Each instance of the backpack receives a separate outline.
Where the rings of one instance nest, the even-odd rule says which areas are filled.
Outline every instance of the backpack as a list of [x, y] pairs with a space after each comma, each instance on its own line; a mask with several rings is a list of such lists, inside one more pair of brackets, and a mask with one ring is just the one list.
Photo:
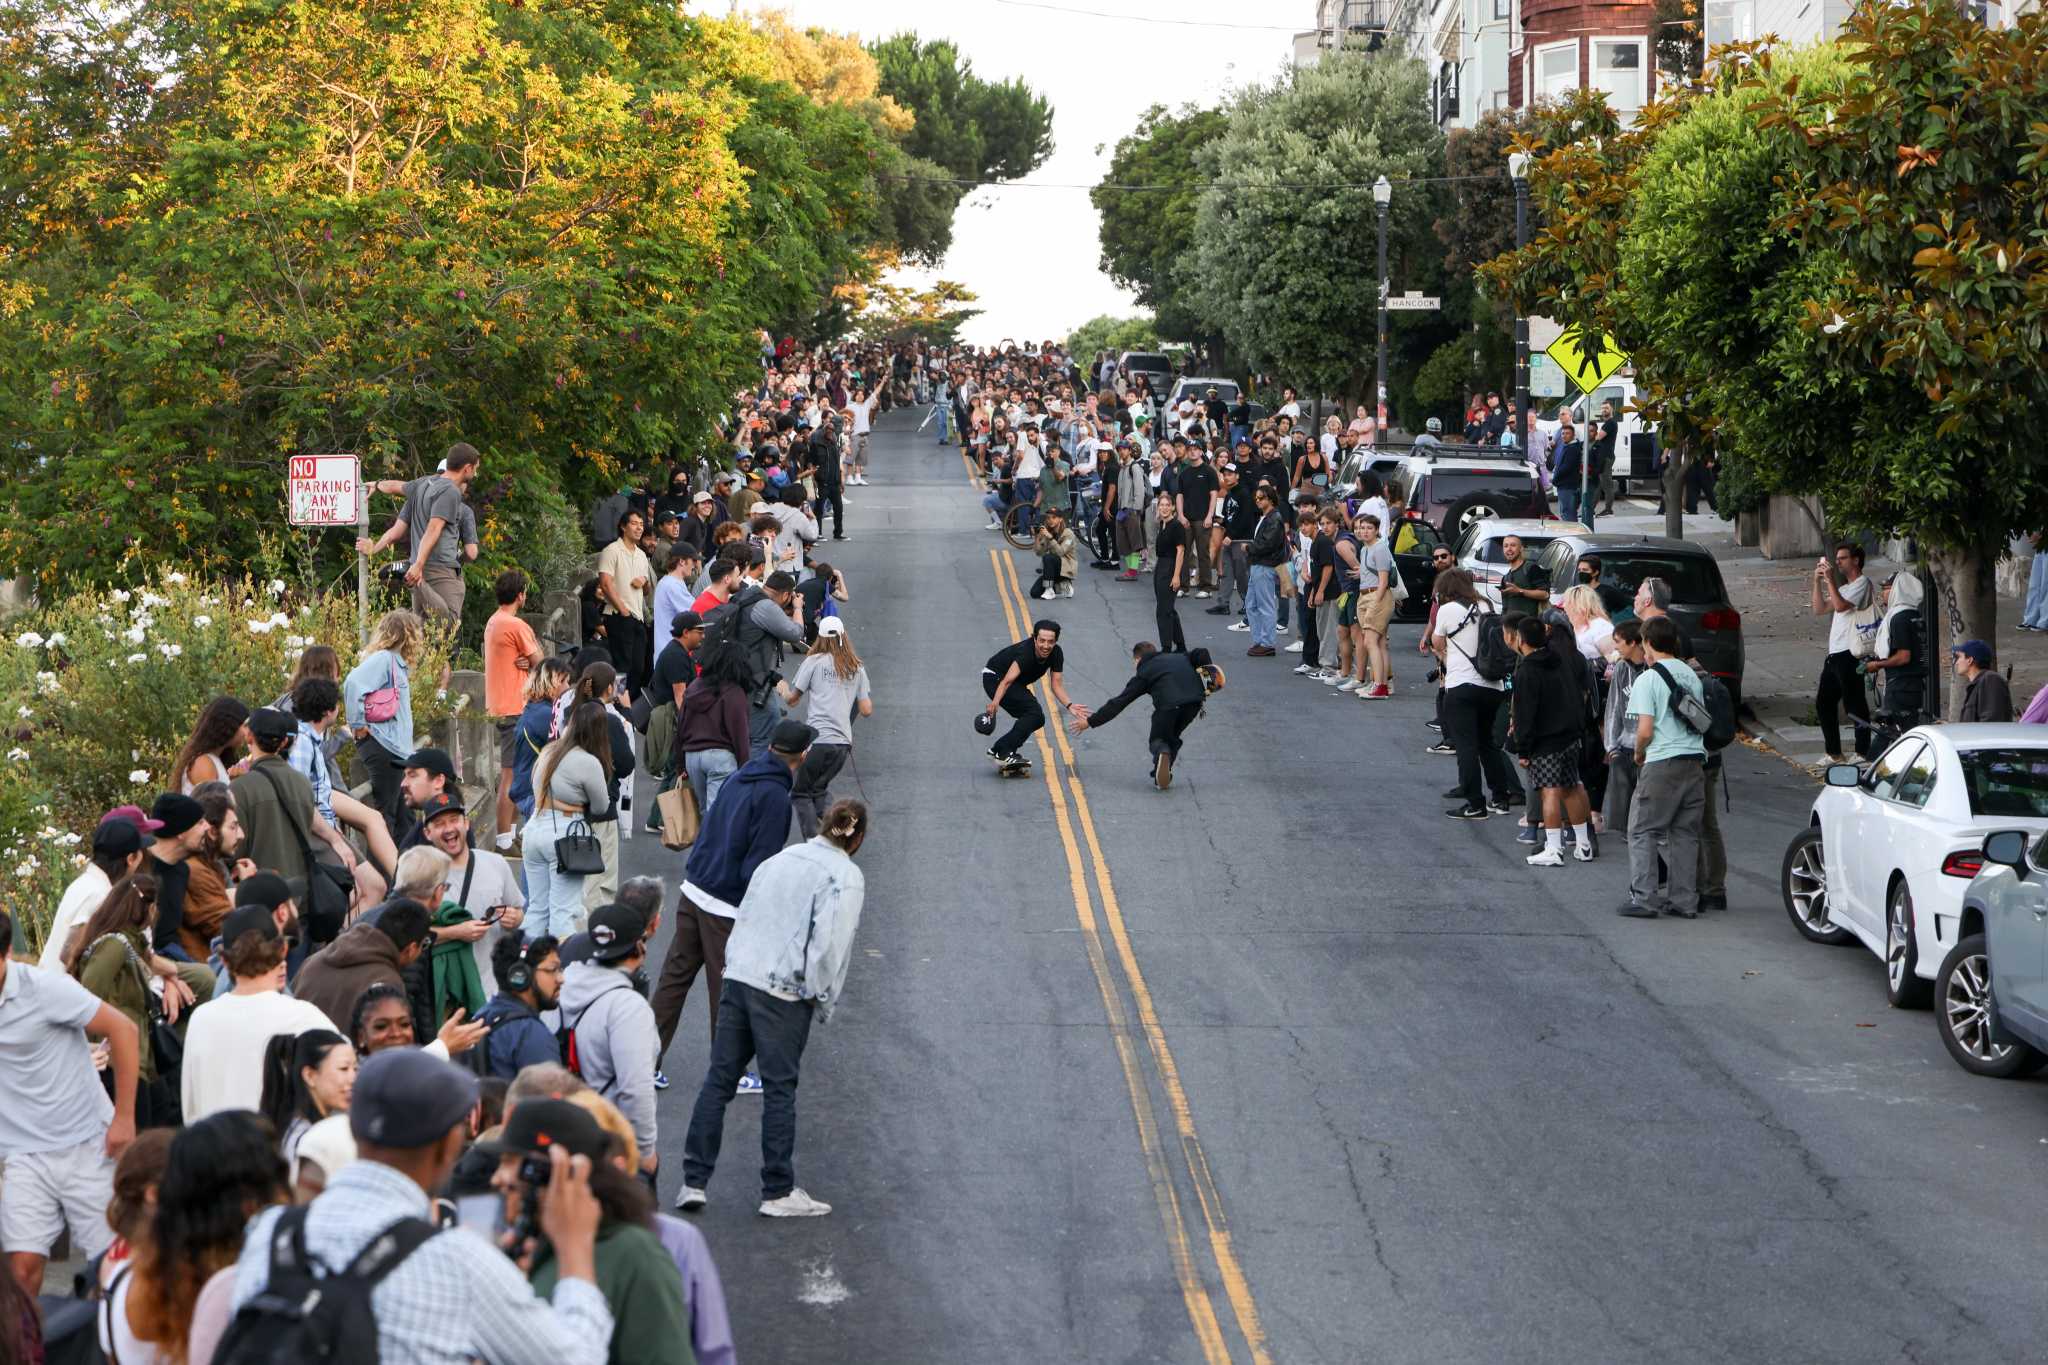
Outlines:
[[763, 632], [747, 619], [752, 607], [766, 596], [760, 586], [750, 585], [706, 615], [704, 622], [705, 633], [702, 643], [694, 656], [699, 665], [700, 674], [711, 666], [711, 661], [722, 658], [736, 651], [744, 659], [750, 646]]
[[1732, 698], [1723, 683], [1712, 675], [1696, 673], [1702, 685], [1702, 696], [1698, 700], [1679, 687], [1661, 662], [1651, 667], [1664, 681], [1671, 694], [1671, 709], [1685, 727], [1701, 737], [1708, 753], [1718, 752], [1732, 742], [1737, 728]]
[[379, 1359], [378, 1334], [372, 1299], [374, 1289], [438, 1229], [419, 1218], [400, 1219], [376, 1236], [341, 1272], [319, 1274], [305, 1247], [304, 1230], [309, 1206], [298, 1206], [282, 1213], [272, 1227], [268, 1277], [264, 1290], [242, 1306], [234, 1316], [213, 1357], [215, 1365], [317, 1365], [321, 1362], [373, 1365]]
[[[572, 1074], [580, 1078], [584, 1075], [577, 1046], [575, 1031], [582, 1017], [602, 999], [618, 990], [630, 988], [631, 982], [623, 982], [600, 992], [571, 1019], [566, 1009], [560, 1012], [561, 1025], [555, 1033], [562, 1063]], [[598, 1090], [599, 1095], [611, 1087], [607, 1086]]]
[[1501, 619], [1498, 613], [1488, 610], [1481, 610], [1467, 618], [1467, 626], [1476, 622], [1478, 630], [1478, 646], [1476, 651], [1468, 651], [1456, 643], [1455, 634], [1462, 633], [1463, 627], [1448, 640], [1466, 658], [1480, 677], [1488, 682], [1503, 682], [1512, 676], [1518, 657], [1506, 641]]

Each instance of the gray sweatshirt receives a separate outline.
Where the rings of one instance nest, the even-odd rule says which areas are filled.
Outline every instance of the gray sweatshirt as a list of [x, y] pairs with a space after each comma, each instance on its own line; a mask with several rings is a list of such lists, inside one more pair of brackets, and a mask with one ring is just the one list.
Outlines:
[[559, 1003], [564, 1026], [574, 1027], [581, 1078], [622, 1112], [632, 1126], [643, 1155], [656, 1151], [656, 1111], [654, 1086], [658, 1037], [652, 1007], [634, 988], [628, 975], [604, 963], [581, 962], [570, 965], [564, 976]]
[[548, 790], [549, 799], [561, 806], [583, 806], [588, 816], [602, 816], [610, 811], [610, 796], [602, 764], [596, 756], [580, 748], [571, 748], [562, 757], [551, 773]]

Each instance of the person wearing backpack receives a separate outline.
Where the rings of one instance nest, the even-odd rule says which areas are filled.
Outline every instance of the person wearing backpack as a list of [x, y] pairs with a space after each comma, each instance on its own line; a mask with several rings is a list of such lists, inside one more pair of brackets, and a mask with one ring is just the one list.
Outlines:
[[557, 940], [546, 935], [531, 941], [510, 933], [501, 936], [493, 950], [493, 970], [499, 989], [476, 1018], [490, 1030], [481, 1046], [468, 1055], [484, 1076], [510, 1080], [528, 1065], [560, 1062], [560, 1043], [539, 1016], [557, 1007], [564, 973]]
[[750, 673], [749, 722], [751, 748], [758, 750], [766, 746], [770, 732], [780, 718], [773, 685], [780, 680], [778, 668], [786, 645], [802, 645], [805, 635], [793, 574], [779, 570], [769, 574], [759, 587], [741, 587], [726, 605], [713, 611], [705, 620], [706, 636], [698, 660], [708, 667], [710, 659], [725, 651], [738, 650]]
[[497, 1365], [604, 1365], [615, 1321], [597, 1281], [595, 1244], [602, 1211], [590, 1188], [591, 1161], [562, 1149], [552, 1151], [537, 1221], [559, 1274], [551, 1295], [543, 1299], [528, 1283], [520, 1264], [534, 1254], [530, 1246], [508, 1255], [467, 1227], [435, 1231], [431, 1191], [443, 1188], [469, 1138], [469, 1117], [478, 1100], [479, 1080], [469, 1071], [414, 1048], [394, 1048], [367, 1059], [359, 1072], [348, 1118], [359, 1159], [337, 1172], [310, 1205], [264, 1210], [249, 1224], [235, 1272], [232, 1319], [212, 1365], [369, 1365], [380, 1360], [456, 1365], [479, 1358]]
[[649, 921], [643, 913], [623, 904], [608, 904], [590, 914], [587, 932], [592, 949], [589, 959], [572, 963], [563, 973], [560, 995], [561, 1057], [573, 1072], [617, 1107], [633, 1125], [645, 1173], [651, 1176], [657, 1165], [655, 1083], [659, 1041], [653, 1009], [634, 987], [633, 975], [646, 961]]
[[[1689, 636], [1674, 620], [1678, 656], [1701, 682], [1705, 704], [1714, 712], [1719, 733], [1704, 738], [1706, 757], [1703, 767], [1709, 797], [1704, 807], [1699, 848], [1698, 885], [1702, 910], [1724, 910], [1728, 908], [1725, 889], [1727, 865], [1725, 846], [1719, 822], [1720, 808], [1712, 798], [1715, 786], [1726, 786], [1720, 750], [1732, 741], [1735, 731], [1733, 702], [1724, 685], [1697, 663]], [[1667, 617], [1672, 589], [1667, 581], [1653, 576], [1641, 581], [1633, 606], [1640, 623]]]
[[[1637, 777], [1629, 824], [1630, 898], [1617, 912], [1627, 918], [1656, 918], [1659, 913], [1689, 919], [1698, 917], [1699, 845], [1706, 801], [1704, 765], [1708, 754], [1704, 736], [1681, 712], [1681, 708], [1704, 709], [1704, 689], [1698, 675], [1680, 657], [1679, 629], [1667, 618], [1655, 618], [1642, 625], [1646, 665], [1632, 686], [1627, 714], [1637, 719], [1634, 749]], [[1657, 884], [1660, 855], [1666, 870], [1666, 883], [1661, 893]]]
[[1436, 574], [1434, 589], [1438, 605], [1430, 642], [1442, 661], [1445, 687], [1442, 711], [1445, 737], [1457, 751], [1459, 782], [1447, 795], [1463, 797], [1461, 804], [1445, 812], [1449, 818], [1475, 820], [1509, 812], [1509, 793], [1520, 789], [1497, 737], [1496, 721], [1505, 699], [1503, 684], [1510, 670], [1499, 654], [1506, 646], [1499, 619], [1480, 598], [1468, 571], [1451, 567]]

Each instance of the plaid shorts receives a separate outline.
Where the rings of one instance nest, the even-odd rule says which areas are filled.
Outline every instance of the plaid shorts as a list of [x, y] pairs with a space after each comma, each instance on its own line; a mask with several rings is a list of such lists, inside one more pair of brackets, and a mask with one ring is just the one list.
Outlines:
[[1531, 783], [1536, 789], [1569, 788], [1580, 785], [1582, 781], [1579, 764], [1580, 745], [1576, 743], [1558, 752], [1531, 756], [1529, 770]]

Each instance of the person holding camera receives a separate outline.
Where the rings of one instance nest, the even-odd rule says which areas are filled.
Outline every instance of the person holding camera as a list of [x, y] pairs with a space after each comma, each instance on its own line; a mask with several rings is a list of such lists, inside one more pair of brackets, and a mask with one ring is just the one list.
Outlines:
[[690, 1317], [678, 1268], [653, 1231], [653, 1202], [648, 1190], [610, 1157], [616, 1144], [589, 1112], [569, 1100], [551, 1098], [522, 1102], [511, 1111], [499, 1136], [476, 1144], [476, 1152], [499, 1159], [490, 1185], [502, 1197], [511, 1253], [526, 1264], [528, 1281], [536, 1294], [552, 1296], [570, 1270], [543, 1221], [547, 1201], [565, 1154], [579, 1168], [587, 1167], [587, 1189], [599, 1212], [592, 1248], [594, 1283], [612, 1312], [613, 1323], [606, 1359], [619, 1365], [690, 1365]]
[[522, 1260], [538, 1266], [541, 1240], [547, 1253], [546, 1298], [536, 1291], [517, 1262], [468, 1229], [433, 1230], [433, 1192], [444, 1187], [467, 1141], [480, 1082], [465, 1069], [414, 1048], [394, 1048], [367, 1059], [359, 1071], [348, 1117], [359, 1158], [333, 1175], [325, 1189], [306, 1206], [266, 1208], [249, 1226], [236, 1267], [233, 1304], [238, 1315], [222, 1344], [222, 1357], [232, 1359], [237, 1337], [299, 1307], [268, 1298], [275, 1256], [291, 1257], [291, 1238], [277, 1238], [280, 1219], [293, 1219], [302, 1238], [301, 1261], [346, 1268], [388, 1233], [395, 1241], [392, 1263], [369, 1296], [382, 1360], [485, 1360], [498, 1365], [600, 1365], [610, 1359], [615, 1318], [598, 1283], [596, 1245], [604, 1211], [593, 1191], [594, 1164], [588, 1154], [559, 1147], [546, 1153], [547, 1178], [527, 1218], [536, 1235], [516, 1251]]

